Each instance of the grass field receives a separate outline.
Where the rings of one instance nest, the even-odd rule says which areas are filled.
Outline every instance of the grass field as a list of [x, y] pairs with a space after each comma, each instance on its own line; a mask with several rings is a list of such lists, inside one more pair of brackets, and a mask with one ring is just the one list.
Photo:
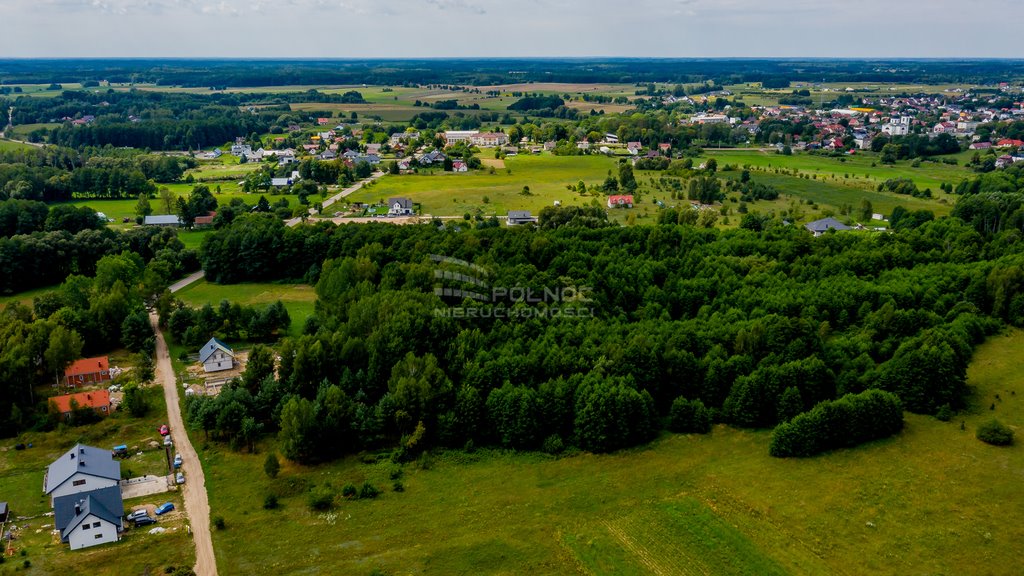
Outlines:
[[12, 150], [32, 148], [29, 144], [25, 144], [20, 142], [16, 142], [9, 140], [4, 139], [0, 139], [0, 151], [5, 150]]
[[306, 318], [312, 315], [316, 296], [312, 286], [301, 284], [261, 284], [257, 283], [247, 284], [221, 285], [201, 280], [188, 286], [175, 294], [184, 302], [195, 307], [200, 307], [208, 303], [215, 307], [224, 299], [246, 305], [266, 305], [281, 299], [292, 320], [290, 334], [294, 336], [300, 334]]
[[[169, 530], [162, 535], [150, 535], [146, 529], [128, 531], [118, 543], [72, 552], [66, 544], [58, 544], [51, 536], [53, 518], [43, 515], [51, 510], [49, 498], [42, 494], [42, 483], [46, 468], [52, 460], [79, 442], [103, 448], [123, 443], [128, 445], [132, 456], [122, 461], [122, 473], [134, 476], [167, 473], [163, 447], [151, 449], [148, 442], [160, 440], [156, 428], [167, 420], [161, 388], [151, 387], [146, 390], [150, 411], [145, 418], [134, 418], [124, 413], [117, 412], [95, 424], [78, 427], [61, 427], [51, 432], [26, 432], [15, 439], [5, 439], [0, 447], [0, 495], [8, 502], [14, 515], [28, 518], [16, 521], [21, 530], [14, 543], [16, 555], [0, 566], [0, 575], [22, 573], [24, 560], [31, 562], [30, 574], [58, 575], [79, 572], [87, 562], [90, 574], [115, 576], [162, 573], [164, 566], [192, 565], [195, 555], [185, 528], [186, 521], [180, 513], [163, 516], [157, 525]], [[158, 504], [172, 500], [181, 509], [181, 499], [177, 492], [125, 501], [126, 510], [138, 504]], [[21, 442], [33, 446], [23, 451], [13, 450], [13, 444]]]
[[9, 295], [0, 295], [0, 308], [12, 302], [18, 302], [30, 308], [33, 306], [33, 298], [54, 290], [57, 286], [46, 286]]
[[[589, 204], [593, 201], [604, 202], [603, 198], [588, 196], [583, 197], [566, 189], [567, 185], [574, 185], [582, 179], [588, 187], [602, 183], [609, 170], [617, 170], [615, 160], [602, 156], [560, 157], [546, 154], [539, 156], [518, 156], [505, 158], [505, 169], [496, 169], [494, 175], [485, 170], [463, 173], [437, 173], [429, 175], [386, 176], [371, 187], [363, 189], [347, 197], [347, 201], [372, 203], [396, 196], [410, 197], [415, 203], [422, 204], [423, 213], [438, 216], [460, 216], [466, 213], [474, 213], [505, 215], [509, 209], [527, 209], [536, 214], [541, 208], [552, 205], [557, 199], [564, 206]], [[529, 186], [531, 196], [521, 195], [524, 186]]]
[[[341, 485], [367, 480], [387, 490], [393, 463], [366, 464], [355, 458], [317, 467], [298, 467], [287, 462], [276, 481], [258, 473], [265, 454], [237, 454], [209, 444], [201, 449], [213, 512], [225, 516], [229, 529], [213, 534], [221, 573], [271, 574], [328, 572], [360, 575], [379, 568], [390, 574], [848, 574], [1015, 574], [1024, 548], [1024, 509], [1018, 505], [1024, 458], [1020, 442], [1009, 448], [990, 447], [974, 439], [974, 428], [993, 414], [987, 406], [996, 401], [995, 415], [1020, 432], [1024, 419], [1024, 367], [1016, 360], [1024, 350], [1024, 332], [1014, 331], [991, 339], [978, 350], [968, 375], [974, 394], [971, 410], [948, 423], [908, 413], [906, 430], [896, 438], [803, 460], [772, 459], [766, 452], [770, 433], [718, 426], [707, 436], [667, 435], [645, 447], [609, 455], [584, 454], [557, 459], [541, 455], [486, 451], [438, 454], [426, 470], [407, 464], [403, 471], [404, 493], [387, 491], [375, 501], [344, 501], [332, 513], [311, 513], [304, 496], [309, 485], [327, 483], [340, 492]], [[279, 495], [283, 508], [269, 512], [253, 506], [271, 492]], [[267, 441], [262, 452], [275, 448]]]

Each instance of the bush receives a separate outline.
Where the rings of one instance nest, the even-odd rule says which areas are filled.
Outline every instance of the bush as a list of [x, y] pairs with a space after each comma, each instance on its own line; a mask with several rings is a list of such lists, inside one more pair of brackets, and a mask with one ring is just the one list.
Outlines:
[[264, 498], [263, 508], [268, 510], [272, 510], [278, 508], [279, 504], [277, 496], [273, 494], [269, 494]]
[[999, 446], [1012, 445], [1014, 434], [1012, 430], [996, 419], [992, 419], [983, 424], [977, 429], [976, 436], [978, 439], [988, 444]]
[[224, 518], [221, 516], [214, 516], [212, 520], [213, 526], [218, 530], [224, 530], [226, 525]]
[[393, 491], [398, 492], [404, 492], [404, 487], [403, 483], [399, 481], [395, 481], [393, 484]]
[[673, 403], [670, 410], [669, 430], [680, 433], [696, 433], [705, 434], [711, 431], [711, 417], [710, 412], [700, 400], [688, 400], [680, 395]]
[[368, 481], [366, 481], [362, 486], [359, 491], [359, 499], [371, 499], [375, 498], [380, 494], [380, 490]]
[[343, 497], [348, 498], [353, 498], [357, 496], [357, 491], [356, 487], [352, 484], [347, 484], [342, 488], [342, 493]]
[[553, 455], [561, 453], [564, 449], [564, 444], [560, 436], [555, 434], [546, 438], [542, 444], [542, 451], [548, 454], [552, 454]]
[[798, 415], [790, 421], [778, 425], [773, 433], [769, 451], [775, 457], [810, 456], [831, 449], [854, 446], [871, 440], [892, 436], [903, 428], [903, 408], [899, 397], [891, 393], [878, 390], [869, 390], [858, 394], [849, 394], [837, 400], [822, 402], [809, 411]]
[[264, 471], [269, 478], [276, 478], [280, 470], [280, 464], [276, 454], [277, 453], [271, 452], [266, 457], [264, 465]]
[[310, 492], [308, 498], [308, 503], [311, 509], [321, 511], [330, 510], [334, 504], [334, 494], [328, 485], [314, 487]]
[[941, 406], [936, 414], [937, 419], [943, 422], [949, 422], [952, 418], [954, 414], [953, 410], [949, 404], [945, 404]]

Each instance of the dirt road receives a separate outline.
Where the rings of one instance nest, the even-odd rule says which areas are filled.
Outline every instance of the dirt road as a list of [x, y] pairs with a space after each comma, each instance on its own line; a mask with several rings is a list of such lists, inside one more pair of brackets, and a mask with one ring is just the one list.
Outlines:
[[156, 377], [163, 387], [168, 410], [169, 424], [177, 453], [181, 455], [183, 460], [182, 468], [187, 480], [183, 490], [184, 501], [196, 547], [196, 563], [194, 570], [197, 576], [216, 576], [217, 572], [210, 528], [210, 511], [201, 464], [186, 432], [179, 404], [178, 390], [166, 343], [157, 323], [157, 317], [154, 312], [149, 318], [156, 336]]
[[[328, 207], [359, 190], [365, 185], [378, 179], [386, 175], [388, 172], [376, 172], [369, 177], [356, 183], [351, 186], [324, 200], [322, 204], [322, 212], [326, 213]], [[302, 222], [302, 218], [293, 218], [285, 221], [286, 226], [293, 227]], [[316, 215], [316, 209], [310, 208], [309, 213], [310, 217]]]

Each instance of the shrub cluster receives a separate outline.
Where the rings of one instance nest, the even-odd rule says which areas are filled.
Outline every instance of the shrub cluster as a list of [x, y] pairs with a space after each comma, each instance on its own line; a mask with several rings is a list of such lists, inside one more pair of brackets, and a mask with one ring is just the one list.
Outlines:
[[903, 428], [903, 409], [899, 398], [894, 394], [878, 390], [869, 390], [858, 394], [849, 394], [837, 400], [822, 402], [809, 411], [798, 415], [790, 421], [778, 425], [774, 430], [770, 446], [770, 454], [777, 457], [810, 456], [830, 449], [854, 446], [871, 440], [892, 436]]

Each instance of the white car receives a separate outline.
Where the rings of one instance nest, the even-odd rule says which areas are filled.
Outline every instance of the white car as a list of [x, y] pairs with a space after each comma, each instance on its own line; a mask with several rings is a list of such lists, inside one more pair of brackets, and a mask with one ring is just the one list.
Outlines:
[[176, 476], [176, 483], [179, 484], [184, 484], [185, 482], [185, 477], [183, 473], [182, 472], [178, 472]]
[[164, 441], [163, 442], [164, 446], [168, 446], [168, 447], [173, 445], [171, 436], [169, 435], [164, 437]]

